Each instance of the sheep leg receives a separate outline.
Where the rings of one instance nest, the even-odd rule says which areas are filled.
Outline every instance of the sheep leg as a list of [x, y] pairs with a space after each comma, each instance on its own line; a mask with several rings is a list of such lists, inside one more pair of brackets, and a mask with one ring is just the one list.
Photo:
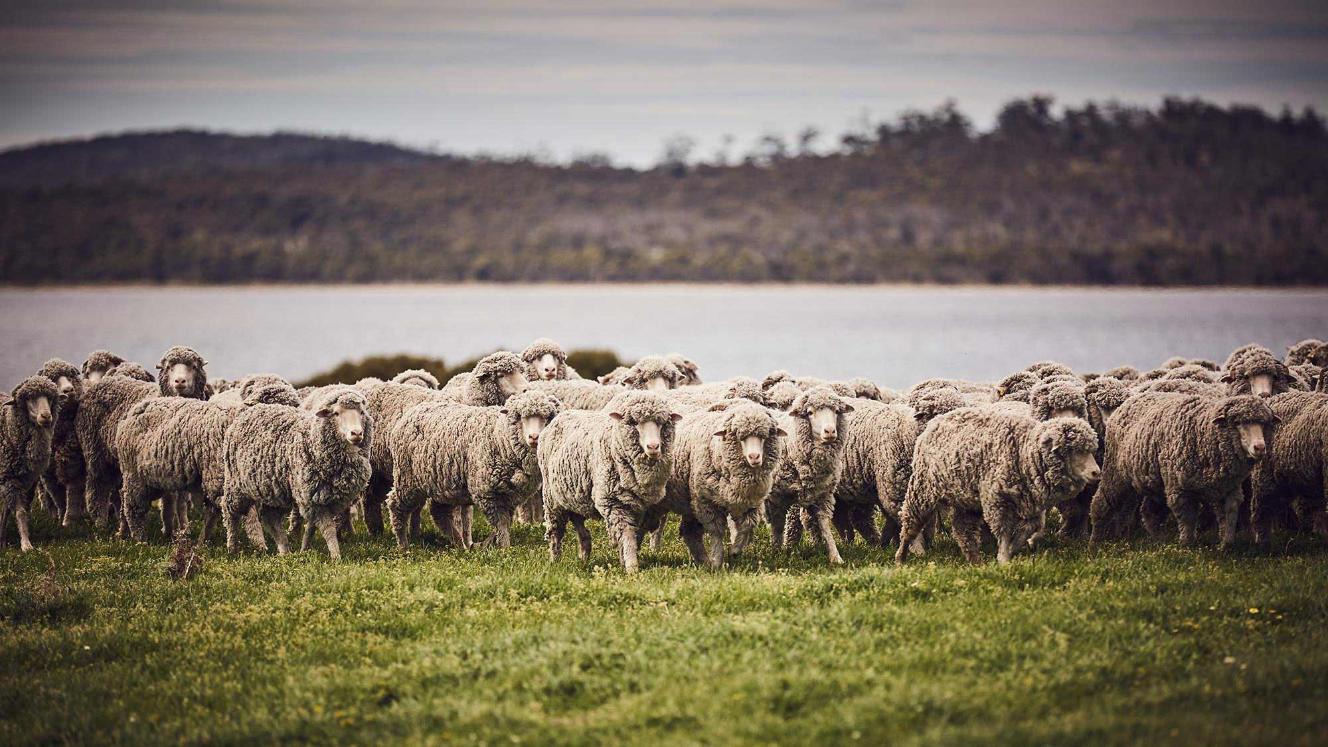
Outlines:
[[413, 507], [403, 505], [402, 495], [395, 489], [388, 496], [386, 504], [393, 533], [397, 540], [399, 549], [403, 550], [407, 549], [409, 542], [409, 533], [410, 515]]
[[665, 526], [665, 522], [661, 521], [660, 525], [650, 533], [649, 548], [653, 551], [658, 551], [661, 549]]
[[204, 501], [202, 508], [202, 518], [201, 527], [198, 538], [197, 545], [202, 546], [206, 544], [218, 518], [218, 511], [216, 507], [221, 501]]
[[1220, 549], [1228, 550], [1235, 541], [1240, 510], [1244, 502], [1244, 492], [1238, 488], [1225, 498], [1222, 508], [1223, 512], [1220, 528]]
[[775, 552], [783, 551], [785, 544], [785, 523], [787, 519], [788, 505], [779, 500], [768, 499], [765, 504], [767, 522], [770, 527], [772, 547]]
[[93, 516], [94, 526], [98, 531], [104, 532], [111, 528], [111, 522], [115, 515], [115, 508], [112, 497], [115, 491], [114, 482], [100, 479], [90, 474], [86, 477], [85, 499], [88, 510]]
[[259, 516], [261, 521], [273, 538], [279, 555], [289, 554], [291, 551], [286, 523], [282, 521], [286, 512], [279, 508], [268, 507], [259, 509]]
[[704, 525], [705, 533], [707, 540], [707, 565], [710, 570], [717, 571], [723, 568], [725, 560], [725, 549], [724, 545], [726, 524], [722, 519], [708, 521]]
[[[176, 492], [164, 492], [160, 494], [160, 516], [162, 533], [168, 540], [173, 536], [176, 529]], [[134, 529], [131, 523], [131, 537]], [[127, 496], [121, 500], [127, 500]]]
[[1122, 512], [1132, 512], [1139, 503], [1137, 496], [1115, 469], [1106, 470], [1089, 504], [1090, 536], [1090, 547], [1094, 547], [1101, 542], [1115, 538], [1123, 527]]
[[578, 537], [578, 559], [583, 562], [588, 562], [592, 553], [591, 535], [585, 524], [585, 518], [578, 515], [573, 514], [568, 516]]
[[[317, 524], [314, 516], [303, 516], [300, 547], [301, 552], [307, 551], [314, 537], [315, 532], [323, 528]], [[325, 517], [321, 513], [317, 521], [322, 521]], [[335, 526], [335, 517], [332, 520]]]
[[455, 549], [464, 549], [463, 540], [455, 521], [453, 506], [433, 500], [428, 500], [426, 505], [430, 516], [441, 536]]
[[251, 543], [256, 548], [265, 552], [268, 548], [263, 526], [256, 506], [252, 506], [243, 514], [243, 521], [245, 532]]
[[[801, 517], [801, 510], [796, 507], [790, 507], [786, 512], [784, 519], [783, 526], [785, 548], [790, 550], [800, 544], [803, 536], [804, 529]], [[772, 531], [774, 525], [772, 521]]]
[[1167, 492], [1167, 505], [1177, 522], [1179, 529], [1179, 542], [1182, 547], [1192, 547], [1198, 540], [1198, 526], [1200, 518], [1200, 505], [1193, 495], [1184, 491], [1173, 490]]
[[390, 489], [390, 481], [382, 476], [375, 474], [371, 479], [367, 490], [362, 500], [362, 509], [365, 523], [369, 536], [380, 536], [384, 533], [383, 507]]
[[1261, 475], [1266, 467], [1261, 469], [1259, 478], [1253, 481], [1251, 507], [1251, 532], [1254, 544], [1266, 548], [1271, 538], [1272, 519], [1277, 506], [1281, 504], [1279, 492], [1270, 484], [1271, 480]]
[[[980, 550], [981, 542], [982, 518], [979, 512], [962, 509], [955, 507], [952, 514], [952, 531], [964, 557], [970, 564], [981, 564], [981, 554]], [[1006, 562], [1009, 559], [1007, 553]]]
[[11, 510], [12, 497], [8, 495], [6, 490], [6, 494], [0, 494], [0, 549], [3, 549], [7, 543], [5, 536], [8, 522], [8, 517]]
[[703, 532], [702, 525], [695, 518], [684, 516], [680, 523], [679, 532], [692, 557], [694, 563], [701, 565], [706, 564], [706, 553], [702, 539]]
[[870, 503], [851, 505], [849, 515], [853, 528], [863, 539], [868, 546], [881, 544], [881, 534], [875, 523], [876, 506]]
[[900, 515], [899, 546], [896, 551], [895, 558], [897, 564], [902, 564], [907, 560], [909, 553], [913, 551], [912, 545], [920, 536], [924, 527], [930, 520], [930, 516], [918, 516], [913, 505], [906, 503]]
[[466, 505], [462, 506], [458, 506], [456, 510], [460, 518], [459, 524], [461, 528], [464, 539], [464, 546], [468, 549], [473, 546], [473, 532], [472, 528], [473, 520], [473, 513], [474, 509], [473, 505]]
[[562, 542], [565, 534], [568, 516], [564, 510], [554, 509], [545, 503], [545, 519], [546, 529], [545, 536], [549, 551], [550, 560], [554, 562], [560, 560], [562, 549]]
[[240, 497], [233, 495], [228, 495], [223, 500], [222, 508], [224, 515], [226, 530], [226, 543], [228, 552], [233, 553], [239, 552], [240, 521], [242, 515], [250, 509], [254, 504], [252, 500], [245, 497]]
[[43, 476], [41, 481], [46, 499], [46, 509], [48, 514], [58, 519], [62, 518], [66, 511], [66, 494], [65, 487], [48, 474]]
[[81, 493], [77, 484], [64, 485], [65, 495], [64, 503], [65, 511], [61, 521], [62, 526], [71, 527], [85, 516], [85, 496]]
[[620, 560], [626, 573], [631, 574], [635, 573], [639, 570], [638, 519], [630, 512], [618, 506], [609, 511], [605, 518], [611, 535], [615, 537], [618, 547]]
[[29, 532], [29, 513], [32, 496], [19, 496], [14, 502], [13, 508], [18, 532], [21, 552], [27, 552], [33, 549]]
[[[127, 476], [124, 481], [122, 499], [122, 510], [129, 526], [130, 536], [135, 542], [146, 542], [145, 522], [150, 503], [155, 497], [152, 491], [148, 490], [137, 478]], [[160, 494], [164, 513], [167, 500], [166, 494]]]
[[338, 534], [338, 516], [324, 512], [308, 522], [312, 526], [316, 523], [323, 537], [332, 560], [339, 561], [341, 557]]
[[510, 533], [512, 520], [512, 515], [496, 508], [489, 508], [484, 511], [494, 531], [483, 543], [484, 547], [497, 547], [501, 549], [508, 549], [511, 545]]
[[752, 509], [736, 517], [730, 515], [729, 520], [735, 527], [732, 543], [731, 554], [737, 556], [745, 552], [750, 545], [755, 528], [759, 520], [761, 513], [759, 509]]
[[1139, 503], [1139, 519], [1146, 532], [1151, 536], [1155, 537], [1164, 531], [1168, 513], [1165, 505], [1158, 501], [1146, 497]]
[[847, 505], [837, 503], [832, 517], [833, 526], [846, 544], [852, 544], [855, 538], [855, 530], [850, 511]]
[[821, 540], [826, 545], [829, 562], [833, 565], [840, 565], [844, 562], [837, 548], [833, 523], [833, 508], [823, 503], [810, 506], [806, 509], [814, 521]]

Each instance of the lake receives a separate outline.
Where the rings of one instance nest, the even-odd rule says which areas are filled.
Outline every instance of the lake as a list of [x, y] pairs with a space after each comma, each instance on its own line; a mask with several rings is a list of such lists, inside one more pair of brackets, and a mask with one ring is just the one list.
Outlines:
[[898, 389], [931, 375], [993, 380], [1040, 359], [1056, 359], [1084, 372], [1125, 364], [1149, 369], [1173, 354], [1222, 360], [1236, 346], [1255, 341], [1283, 354], [1287, 345], [1306, 337], [1328, 337], [1328, 290], [1181, 289], [1177, 290], [1001, 287], [596, 285], [423, 286], [133, 287], [0, 290], [0, 384], [6, 391], [52, 356], [79, 364], [92, 349], [106, 348], [151, 367], [167, 347], [180, 343], [197, 348], [210, 362], [209, 375], [231, 378], [254, 372], [277, 372], [297, 380], [348, 359], [374, 354], [413, 353], [457, 361], [504, 346], [518, 351], [537, 336], [551, 336], [568, 348], [609, 347], [628, 360], [650, 353], [680, 351], [698, 362], [707, 381], [743, 374], [758, 377], [776, 368], [831, 378], [865, 376]]

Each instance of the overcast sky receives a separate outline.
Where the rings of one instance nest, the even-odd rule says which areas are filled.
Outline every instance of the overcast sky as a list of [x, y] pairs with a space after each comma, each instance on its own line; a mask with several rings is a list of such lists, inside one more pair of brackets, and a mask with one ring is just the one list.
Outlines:
[[459, 152], [511, 153], [542, 149], [559, 158], [594, 150], [637, 165], [655, 160], [665, 138], [680, 131], [697, 137], [706, 156], [730, 133], [742, 151], [767, 131], [789, 135], [808, 124], [838, 134], [866, 114], [876, 120], [952, 98], [984, 128], [1004, 100], [1036, 92], [1053, 94], [1064, 104], [1093, 99], [1155, 104], [1166, 94], [1198, 95], [1217, 101], [1328, 109], [1328, 1], [1018, 0], [1014, 2], [747, 0], [608, 0], [428, 2], [409, 0], [232, 0], [221, 2], [150, 0], [0, 0], [0, 147], [111, 131], [188, 126], [251, 132], [289, 129], [358, 135]]

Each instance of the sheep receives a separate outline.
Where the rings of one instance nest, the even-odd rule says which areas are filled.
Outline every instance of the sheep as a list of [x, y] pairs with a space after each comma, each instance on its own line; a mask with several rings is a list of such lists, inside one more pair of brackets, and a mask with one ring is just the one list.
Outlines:
[[1027, 371], [1020, 371], [1005, 377], [996, 387], [995, 394], [999, 401], [1018, 401], [1027, 402], [1032, 389], [1039, 381], [1038, 377]]
[[596, 381], [601, 384], [606, 385], [620, 385], [623, 379], [631, 369], [627, 366], [620, 365], [616, 367], [610, 372], [597, 377]]
[[287, 380], [279, 375], [270, 373], [264, 374], [252, 374], [230, 383], [228, 387], [219, 390], [214, 386], [214, 393], [208, 400], [222, 406], [235, 407], [241, 406], [251, 393], [261, 387], [276, 384], [290, 385]]
[[502, 405], [509, 397], [525, 390], [528, 384], [525, 374], [526, 364], [520, 357], [509, 351], [497, 351], [479, 360], [471, 371], [454, 376], [443, 389], [448, 398], [462, 404], [481, 407]]
[[476, 407], [447, 402], [425, 402], [406, 411], [387, 438], [392, 457], [394, 484], [387, 501], [392, 528], [401, 550], [409, 545], [411, 517], [426, 505], [440, 530], [449, 535], [459, 547], [469, 546], [469, 539], [452, 520], [454, 505], [478, 505], [494, 529], [488, 542], [502, 548], [510, 547], [510, 529], [514, 508], [540, 487], [541, 477], [533, 454], [544, 428], [559, 414], [559, 402], [547, 393], [531, 390], [510, 397], [502, 407]]
[[1250, 394], [1220, 398], [1174, 393], [1151, 392], [1130, 397], [1108, 421], [1103, 477], [1089, 507], [1092, 524], [1090, 543], [1096, 543], [1115, 531], [1123, 516], [1132, 516], [1137, 507], [1148, 531], [1155, 535], [1163, 524], [1167, 507], [1178, 522], [1181, 545], [1188, 546], [1196, 541], [1200, 505], [1217, 505], [1222, 547], [1226, 548], [1234, 541], [1238, 512], [1245, 498], [1241, 487], [1256, 461], [1262, 458], [1266, 449], [1265, 432], [1278, 419], [1261, 399]]
[[20, 540], [20, 549], [25, 552], [33, 549], [29, 531], [29, 512], [37, 483], [50, 467], [53, 434], [59, 408], [59, 388], [46, 376], [36, 375], [23, 380], [9, 396], [0, 398], [0, 549], [5, 545], [4, 534], [10, 511], [14, 514]]
[[1069, 367], [1056, 361], [1039, 361], [1028, 366], [1025, 370], [1041, 379], [1056, 375], [1074, 375], [1073, 370]]
[[[372, 471], [370, 482], [362, 504], [365, 523], [370, 535], [379, 536], [385, 531], [382, 509], [392, 485], [394, 467], [390, 445], [390, 435], [407, 411], [419, 404], [441, 401], [454, 402], [443, 392], [406, 384], [390, 382], [370, 389], [365, 393], [367, 403], [380, 437], [373, 440], [369, 449]], [[418, 531], [418, 515], [414, 515], [412, 531]]]
[[1328, 395], [1321, 392], [1288, 392], [1268, 398], [1267, 404], [1278, 421], [1274, 426], [1267, 455], [1254, 468], [1251, 478], [1251, 529], [1255, 544], [1266, 546], [1269, 542], [1272, 519], [1286, 512], [1293, 500], [1301, 502], [1298, 508], [1305, 508], [1306, 527], [1311, 526], [1322, 534], [1328, 534]]
[[1289, 346], [1283, 362], [1289, 367], [1305, 364], [1311, 364], [1322, 366], [1328, 364], [1328, 344], [1320, 340], [1311, 338], [1301, 341]]
[[766, 517], [771, 527], [773, 547], [777, 550], [782, 549], [787, 532], [790, 546], [797, 544], [802, 529], [801, 516], [805, 513], [826, 548], [830, 564], [843, 564], [834, 538], [833, 523], [836, 490], [844, 464], [844, 442], [849, 431], [848, 414], [854, 411], [854, 406], [827, 387], [817, 387], [801, 394], [786, 413], [781, 413], [778, 418], [781, 428], [790, 434], [783, 444], [783, 455], [765, 506]]
[[[688, 413], [677, 425], [675, 452], [664, 500], [649, 512], [646, 529], [652, 530], [666, 511], [682, 515], [680, 533], [694, 561], [716, 571], [724, 564], [724, 541], [729, 518], [736, 525], [734, 551], [741, 552], [749, 541], [781, 459], [781, 438], [789, 436], [769, 410], [754, 403], [721, 404], [721, 410]], [[709, 536], [709, 549], [702, 545], [702, 532]]]
[[738, 377], [725, 382], [680, 387], [664, 393], [677, 410], [682, 412], [707, 409], [712, 405], [728, 399], [746, 399], [763, 405], [767, 403], [766, 393], [762, 391], [759, 381], [744, 377]]
[[600, 410], [627, 388], [616, 384], [602, 384], [589, 380], [579, 379], [562, 381], [538, 381], [530, 383], [532, 388], [545, 392], [557, 398], [562, 404], [564, 409], [573, 410]]
[[802, 390], [791, 381], [779, 381], [764, 389], [766, 404], [774, 409], [787, 410], [795, 399], [801, 394]]
[[98, 350], [91, 353], [84, 362], [81, 369], [82, 377], [85, 384], [89, 386], [96, 383], [109, 371], [125, 361], [121, 356], [106, 350]]
[[973, 406], [988, 404], [998, 400], [998, 389], [994, 386], [954, 379], [932, 378], [919, 382], [911, 387], [906, 396], [928, 389], [941, 388], [951, 388], [959, 392], [967, 404]]
[[155, 376], [144, 367], [138, 363], [126, 361], [119, 364], [106, 371], [103, 377], [108, 376], [119, 376], [144, 382], [153, 383], [157, 382], [157, 377]]
[[968, 562], [979, 563], [982, 521], [998, 540], [997, 562], [1008, 563], [1016, 549], [1041, 527], [1045, 510], [1079, 491], [1101, 473], [1094, 458], [1098, 440], [1090, 424], [1077, 418], [1056, 418], [1042, 422], [994, 407], [961, 408], [934, 419], [919, 437], [915, 449], [912, 475], [900, 517], [901, 531], [895, 562], [904, 563], [914, 540], [931, 521], [938, 507], [951, 507], [953, 533]]
[[1218, 377], [1213, 374], [1212, 370], [1200, 365], [1192, 363], [1187, 363], [1171, 369], [1160, 378], [1164, 380], [1190, 380], [1202, 383], [1215, 383]]
[[373, 424], [364, 395], [350, 386], [327, 395], [316, 412], [272, 404], [258, 404], [245, 408], [227, 428], [223, 440], [224, 495], [221, 508], [226, 522], [228, 551], [237, 552], [240, 517], [256, 505], [262, 522], [274, 538], [279, 555], [291, 550], [281, 519], [297, 508], [305, 526], [300, 549], [306, 550], [316, 528], [322, 533], [332, 560], [341, 559], [336, 518], [365, 493], [371, 471], [368, 449], [373, 437]]
[[440, 381], [430, 372], [423, 369], [408, 369], [399, 373], [390, 380], [391, 383], [406, 384], [433, 390], [440, 390]]
[[[1101, 376], [1085, 384], [1083, 391], [1087, 407], [1087, 419], [1098, 437], [1098, 447], [1095, 456], [1099, 464], [1103, 463], [1106, 438], [1106, 422], [1131, 394], [1126, 383], [1113, 377]], [[1074, 497], [1055, 505], [1062, 518], [1059, 534], [1066, 537], [1080, 536], [1086, 533], [1089, 508], [1097, 486], [1096, 482], [1088, 484]]]
[[646, 512], [662, 501], [675, 456], [675, 424], [684, 417], [673, 409], [671, 400], [658, 393], [630, 391], [618, 395], [603, 412], [566, 412], [558, 416], [541, 437], [537, 451], [540, 471], [543, 477], [546, 536], [551, 560], [558, 561], [567, 524], [570, 520], [578, 536], [580, 560], [588, 560], [591, 550], [590, 534], [584, 526], [587, 519], [603, 518], [625, 573], [637, 573], [639, 545], [644, 533]]
[[676, 389], [684, 379], [683, 373], [666, 358], [661, 356], [647, 356], [637, 361], [622, 378], [621, 384], [630, 389], [643, 389], [657, 391]]
[[78, 444], [75, 422], [83, 390], [83, 377], [79, 368], [61, 359], [49, 359], [37, 373], [47, 378], [56, 386], [58, 394], [58, 411], [53, 430], [50, 465], [41, 478], [42, 488], [50, 500], [52, 513], [67, 527], [82, 515], [84, 479], [83, 456]]
[[[85, 505], [98, 527], [103, 529], [109, 526], [117, 501], [121, 474], [113, 451], [117, 425], [139, 401], [155, 396], [187, 396], [198, 399], [206, 398], [207, 382], [204, 359], [190, 348], [177, 346], [167, 350], [157, 366], [159, 373], [154, 383], [140, 380], [129, 364], [121, 363], [110, 370], [96, 383], [85, 389], [75, 421], [75, 429], [85, 464]], [[163, 529], [167, 534], [174, 533], [177, 521], [177, 500], [167, 499], [162, 508]], [[121, 516], [121, 534], [128, 534], [128, 525]]]
[[1135, 367], [1127, 365], [1123, 365], [1101, 372], [1101, 376], [1112, 378], [1127, 382], [1131, 382], [1139, 378], [1140, 373]]
[[579, 375], [567, 365], [567, 352], [556, 342], [548, 338], [538, 338], [525, 348], [520, 355], [525, 364], [525, 377], [531, 381], [580, 379]]
[[[205, 519], [198, 540], [205, 543], [219, 514], [224, 485], [223, 441], [228, 426], [248, 406], [263, 404], [298, 408], [300, 403], [289, 383], [279, 382], [251, 389], [239, 407], [217, 402], [216, 396], [207, 401], [176, 397], [153, 397], [138, 402], [118, 425], [114, 445], [122, 477], [122, 504], [132, 540], [145, 541], [144, 520], [152, 499], [173, 492], [189, 492], [200, 496]], [[257, 544], [263, 547], [261, 528], [257, 533]], [[250, 530], [251, 541], [256, 534]]]
[[703, 383], [699, 375], [699, 367], [697, 363], [679, 353], [669, 353], [665, 357], [682, 374], [682, 378], [679, 382], [679, 386], [695, 386]]
[[1226, 395], [1227, 390], [1224, 385], [1216, 383], [1206, 383], [1189, 379], [1156, 379], [1151, 381], [1141, 380], [1135, 383], [1130, 389], [1131, 395], [1153, 392], [1190, 394], [1208, 397], [1221, 397]]
[[1226, 383], [1228, 395], [1252, 394], [1263, 398], [1290, 390], [1291, 377], [1287, 366], [1276, 358], [1267, 348], [1251, 344], [1242, 347], [1232, 352], [1222, 367], [1221, 383]]
[[1293, 388], [1297, 388], [1303, 391], [1315, 391], [1318, 387], [1324, 369], [1312, 363], [1304, 363], [1288, 367], [1293, 380]]

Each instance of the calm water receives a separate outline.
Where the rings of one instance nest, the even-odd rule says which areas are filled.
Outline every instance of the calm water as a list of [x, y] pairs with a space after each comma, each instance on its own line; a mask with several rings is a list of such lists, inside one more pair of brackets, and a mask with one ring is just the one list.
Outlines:
[[413, 353], [459, 360], [503, 346], [518, 350], [538, 335], [552, 337], [567, 347], [608, 347], [629, 360], [647, 353], [680, 351], [699, 361], [704, 379], [718, 379], [741, 374], [759, 377], [776, 368], [833, 378], [863, 375], [896, 388], [935, 374], [991, 380], [1040, 359], [1055, 358], [1079, 370], [1096, 370], [1126, 363], [1146, 369], [1175, 354], [1222, 360], [1231, 349], [1254, 340], [1280, 353], [1299, 338], [1328, 336], [1328, 291], [1182, 290], [1178, 291], [991, 288], [764, 286], [461, 286], [25, 289], [0, 289], [0, 385], [7, 390], [51, 356], [80, 363], [89, 351], [104, 347], [150, 366], [173, 344], [192, 345], [210, 360], [209, 374], [230, 378], [253, 372], [275, 371], [296, 380], [347, 359], [372, 354]]

